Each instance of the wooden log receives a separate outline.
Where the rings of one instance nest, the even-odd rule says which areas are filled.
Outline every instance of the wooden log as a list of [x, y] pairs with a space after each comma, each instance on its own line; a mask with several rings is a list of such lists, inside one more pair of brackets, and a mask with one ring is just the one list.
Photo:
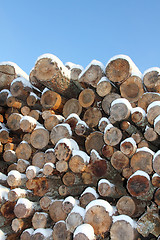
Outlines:
[[85, 171], [86, 166], [89, 162], [89, 157], [84, 151], [78, 150], [79, 151], [73, 150], [72, 152], [72, 156], [70, 160], [69, 161], [69, 166], [72, 172], [76, 173], [80, 173], [84, 171]]
[[42, 93], [40, 101], [43, 108], [44, 109], [51, 109], [58, 112], [62, 112], [63, 107], [66, 101], [66, 99], [62, 98], [58, 93], [48, 89], [49, 88], [45, 88], [43, 92]]
[[[43, 120], [47, 119], [48, 117], [53, 116], [55, 115], [55, 111], [51, 110], [52, 109], [44, 110], [42, 108], [42, 116]], [[61, 117], [61, 115], [59, 115], [57, 116]], [[62, 118], [64, 119], [63, 115]], [[58, 123], [59, 123], [59, 122], [58, 121]]]
[[159, 176], [156, 172], [154, 175], [153, 173], [152, 180], [152, 185], [155, 187], [159, 188], [160, 186], [160, 174]]
[[49, 222], [49, 217], [48, 213], [42, 212], [35, 212], [32, 218], [32, 225], [34, 229], [41, 228], [46, 228], [47, 226], [48, 220]]
[[157, 210], [153, 209], [148, 207], [147, 211], [138, 219], [137, 224], [137, 230], [143, 237], [148, 238], [150, 233], [155, 236], [158, 237], [160, 233], [160, 221]]
[[127, 80], [120, 85], [120, 92], [122, 97], [127, 99], [131, 103], [137, 102], [139, 98], [143, 95], [144, 91], [142, 80], [139, 76], [130, 76]]
[[76, 125], [74, 131], [75, 129], [75, 133], [79, 136], [84, 136], [85, 137], [89, 135], [92, 131], [92, 129], [90, 129], [88, 125], [87, 125], [85, 121], [78, 121]]
[[7, 169], [7, 173], [8, 173], [12, 170], [17, 170], [17, 163], [13, 163], [10, 165], [9, 166]]
[[22, 117], [22, 115], [17, 113], [13, 113], [8, 117], [7, 121], [7, 125], [9, 128], [10, 129], [13, 131], [19, 130], [20, 128], [20, 121]]
[[36, 105], [37, 102], [39, 104], [40, 99], [34, 92], [30, 92], [30, 93], [26, 100], [28, 106], [32, 107]]
[[64, 212], [68, 213], [67, 214], [71, 212], [71, 210], [75, 207], [73, 206], [77, 205], [77, 201], [74, 197], [70, 196], [69, 196], [65, 198], [63, 202], [63, 208]]
[[45, 161], [44, 154], [45, 156], [44, 152], [40, 151], [36, 152], [33, 156], [32, 161], [32, 165], [36, 166], [40, 168], [44, 168], [43, 167], [45, 163]]
[[87, 153], [90, 154], [91, 150], [94, 149], [101, 155], [102, 148], [104, 144], [103, 135], [104, 134], [98, 131], [95, 131], [93, 132], [86, 138], [85, 143], [85, 148]]
[[131, 106], [131, 105], [127, 99], [122, 98], [118, 98], [118, 99], [112, 101], [110, 111], [110, 115], [109, 119], [111, 123], [119, 122], [125, 120], [127, 120], [130, 116], [132, 107]]
[[134, 76], [136, 73], [136, 76], [141, 76], [141, 74], [139, 70], [132, 60], [127, 56], [125, 55], [116, 55], [110, 59], [106, 65], [106, 67], [105, 72], [108, 79], [113, 82], [119, 84], [126, 81], [130, 76]]
[[159, 85], [159, 81], [160, 69], [157, 67], [152, 67], [154, 68], [150, 68], [146, 70], [143, 74], [143, 81], [145, 88], [146, 86], [147, 91], [152, 92], [158, 92], [158, 94], [160, 89]]
[[37, 60], [34, 69], [34, 75], [39, 82], [43, 84], [50, 89], [68, 98], [75, 97], [79, 95], [81, 88], [71, 80], [71, 74], [70, 72], [57, 57], [51, 54], [42, 54]]
[[17, 161], [17, 159], [16, 152], [12, 150], [6, 150], [7, 151], [4, 151], [3, 155], [3, 159], [6, 163], [7, 162], [13, 163]]
[[40, 168], [32, 165], [31, 165], [27, 167], [26, 172], [26, 176], [28, 179], [32, 179], [36, 177], [39, 173], [41, 170]]
[[39, 110], [33, 109], [29, 112], [29, 116], [30, 116], [34, 118], [38, 121], [41, 122], [41, 112]]
[[73, 173], [68, 171], [68, 172], [65, 173], [62, 178], [63, 183], [67, 186], [71, 186], [75, 184], [76, 180], [76, 175]]
[[98, 126], [99, 130], [104, 133], [105, 128], [109, 123], [110, 125], [110, 121], [107, 119], [109, 118], [103, 117], [99, 120]]
[[125, 195], [121, 197], [118, 201], [116, 205], [117, 210], [120, 215], [123, 214], [133, 218], [140, 217], [145, 211], [145, 210], [147, 203], [146, 201], [142, 201], [131, 196], [125, 196]]
[[160, 134], [160, 115], [159, 115], [155, 118], [154, 123], [154, 130], [159, 136]]
[[70, 195], [72, 196], [79, 197], [79, 195], [83, 192], [86, 187], [86, 184], [84, 183], [85, 184], [81, 183], [83, 184], [74, 185], [76, 184], [68, 186], [64, 185], [61, 185], [58, 190], [59, 195], [62, 197], [70, 196]]
[[19, 109], [11, 107], [9, 108], [7, 108], [4, 115], [5, 119], [8, 120], [9, 116], [14, 113], [18, 113], [19, 115]]
[[88, 187], [82, 192], [82, 193], [79, 198], [80, 204], [81, 207], [84, 208], [92, 201], [97, 199], [99, 196], [94, 188]]
[[37, 88], [42, 90], [40, 91], [43, 91], [45, 87], [40, 81], [37, 81], [39, 80], [35, 77], [35, 73], [34, 68], [32, 68], [29, 75], [29, 81], [31, 82], [32, 86], [36, 87]]
[[144, 109], [145, 111], [146, 113], [147, 111], [147, 109], [150, 104], [155, 101], [160, 101], [160, 95], [157, 93], [151, 92], [147, 92], [145, 93], [139, 98], [138, 103], [138, 107], [140, 107]]
[[26, 180], [26, 175], [21, 173], [16, 170], [11, 170], [8, 174], [7, 181], [8, 185], [12, 187], [16, 187], [23, 186], [26, 182], [27, 178]]
[[114, 211], [112, 206], [106, 201], [101, 199], [97, 199], [90, 202], [86, 207], [86, 211], [84, 221], [84, 223], [90, 224], [94, 229], [95, 234], [98, 235], [102, 236], [109, 231], [110, 228], [112, 223], [112, 215]]
[[68, 215], [66, 219], [66, 225], [68, 230], [73, 233], [77, 226], [81, 225], [83, 223], [85, 214], [85, 209], [77, 205], [75, 206], [74, 207]]
[[127, 138], [120, 143], [120, 149], [122, 153], [129, 157], [130, 157], [136, 152], [137, 148], [137, 146], [135, 140], [131, 137], [129, 138]]
[[102, 103], [102, 108], [104, 112], [108, 115], [109, 115], [110, 111], [110, 107], [113, 100], [120, 98], [120, 95], [116, 93], [110, 93], [108, 94], [103, 98]]
[[49, 210], [49, 206], [50, 206], [53, 200], [53, 198], [48, 196], [43, 196], [40, 200], [40, 206], [42, 210], [47, 211]]
[[63, 161], [60, 161], [56, 162], [56, 170], [61, 173], [67, 172], [68, 168], [69, 168], [68, 163], [68, 162], [61, 160]]
[[15, 97], [11, 95], [9, 95], [6, 101], [6, 103], [8, 107], [12, 107], [18, 109], [22, 108], [24, 104], [22, 101], [23, 100], [18, 99]]
[[76, 113], [73, 113], [69, 115], [64, 121], [66, 123], [70, 125], [72, 131], [74, 131], [77, 123], [82, 120], [80, 118]]
[[115, 151], [114, 147], [110, 146], [106, 144], [102, 147], [102, 153], [105, 158], [110, 159]]
[[116, 90], [117, 90], [115, 85], [105, 77], [102, 77], [97, 84], [96, 89], [97, 94], [101, 97], [104, 97], [108, 94], [115, 91]]
[[130, 176], [134, 173], [132, 168], [131, 167], [127, 167], [123, 169], [122, 172], [122, 176], [127, 179], [129, 179]]
[[53, 234], [52, 232], [53, 238], [55, 240], [62, 240], [60, 239], [67, 240], [71, 240], [72, 238], [71, 232], [67, 229], [66, 222], [62, 220], [57, 222], [56, 223], [53, 228]]
[[75, 81], [79, 80], [78, 79], [78, 75], [79, 76], [83, 69], [83, 67], [81, 65], [72, 63], [73, 62], [67, 62], [66, 64], [65, 62], [65, 66], [71, 71], [71, 79]]
[[144, 128], [147, 124], [148, 123], [146, 118], [146, 114], [144, 110], [145, 109], [143, 109], [139, 107], [135, 107], [131, 109], [131, 119], [133, 123], [139, 127], [141, 127], [143, 130], [143, 126]]
[[63, 115], [66, 119], [70, 114], [75, 113], [79, 116], [80, 115], [82, 111], [82, 107], [77, 99], [73, 98], [69, 99], [64, 105], [63, 110]]
[[56, 159], [55, 152], [53, 148], [49, 148], [45, 151], [44, 155], [44, 159], [45, 163], [53, 163], [53, 165], [56, 161]]
[[17, 169], [20, 173], [24, 173], [29, 165], [30, 165], [30, 162], [23, 159], [18, 159], [17, 164]]
[[112, 124], [108, 124], [105, 129], [104, 134], [104, 141], [107, 145], [114, 146], [118, 145], [120, 142], [122, 138], [122, 134], [121, 130], [116, 127], [115, 128]]
[[28, 106], [25, 106], [21, 107], [21, 114], [24, 116], [29, 115], [29, 114], [31, 110]]
[[120, 172], [125, 168], [129, 166], [129, 159], [124, 153], [120, 151], [115, 151], [117, 152], [114, 152], [111, 158], [111, 163], [114, 168]]
[[14, 202], [16, 201], [20, 198], [29, 198], [34, 194], [29, 190], [28, 190], [20, 188], [13, 188], [15, 189], [11, 189], [8, 193], [8, 199], [10, 202]]
[[154, 152], [148, 148], [146, 147], [141, 147], [143, 148], [138, 148], [136, 152], [132, 157], [130, 162], [130, 166], [131, 166], [134, 172], [138, 170], [140, 170], [144, 171], [149, 174], [151, 174], [153, 171], [152, 163], [153, 159]]
[[92, 108], [87, 109], [84, 114], [83, 119], [90, 128], [96, 127], [98, 125], [99, 121], [102, 117], [102, 113], [101, 112], [98, 108], [94, 107], [90, 107]]
[[52, 232], [53, 232], [51, 228], [44, 228], [46, 229], [42, 228], [37, 228], [39, 229], [36, 229], [32, 235], [32, 239], [35, 240], [50, 240], [54, 239], [52, 237]]
[[96, 60], [94, 60], [80, 73], [82, 74], [80, 74], [78, 79], [81, 84], [81, 82], [83, 83], [87, 83], [85, 84], [90, 85], [95, 88], [96, 88], [98, 82], [104, 75], [104, 67], [102, 63]]
[[20, 127], [24, 133], [25, 132], [31, 133], [34, 129], [36, 127], [37, 123], [36, 119], [29, 116], [23, 116], [20, 121]]
[[31, 134], [31, 144], [34, 148], [38, 149], [42, 149], [48, 145], [49, 141], [49, 134], [48, 130], [47, 130], [42, 126], [38, 126], [38, 124], [36, 128], [35, 128]]
[[34, 232], [34, 229], [32, 228], [27, 228], [29, 229], [25, 229], [22, 233], [20, 237], [20, 240], [31, 240], [32, 236]]
[[126, 215], [121, 215], [117, 216], [114, 216], [113, 219], [113, 223], [110, 230], [110, 234], [111, 240], [115, 239], [124, 240], [130, 239], [132, 240], [136, 240], [138, 235], [137, 231], [136, 230], [136, 222], [130, 217]]
[[16, 151], [16, 155], [18, 159], [23, 159], [28, 160], [31, 156], [32, 152], [32, 148], [31, 147], [28, 143], [29, 142], [23, 141], [17, 146], [15, 153]]
[[15, 150], [16, 148], [16, 144], [8, 142], [8, 144], [7, 142], [4, 146], [4, 151], [11, 150]]
[[127, 189], [131, 195], [131, 196], [136, 197], [147, 195], [148, 191], [149, 193], [150, 187], [150, 178], [148, 174], [141, 170], [137, 170], [134, 174], [133, 173], [129, 179], [128, 178], [127, 185]]
[[36, 210], [40, 210], [38, 209], [40, 208], [36, 202], [29, 201], [28, 199], [24, 198], [19, 198], [14, 208], [14, 213], [17, 218], [27, 218], [33, 215]]
[[24, 220], [20, 218], [16, 218], [12, 220], [12, 222], [11, 226], [13, 231], [16, 232], [20, 232], [26, 228], [31, 227], [31, 220], [29, 219], [25, 220], [27, 219]]
[[154, 194], [154, 201], [159, 207], [160, 205], [160, 187], [158, 188], [157, 188]]
[[14, 217], [15, 218], [14, 210], [16, 203], [14, 202], [4, 201], [6, 202], [2, 204], [0, 211], [3, 217], [4, 217], [9, 220], [10, 219], [11, 221]]
[[81, 106], [85, 108], [88, 108], [92, 106], [95, 100], [95, 92], [91, 89], [87, 88], [82, 91], [81, 92], [79, 95], [78, 100]]
[[55, 154], [57, 159], [60, 160], [68, 161], [71, 156], [72, 150], [79, 150], [78, 144], [72, 139], [62, 138], [62, 139], [58, 141], [55, 147]]
[[154, 156], [153, 159], [153, 169], [159, 176], [160, 172], [160, 168], [159, 166], [160, 160], [160, 151], [158, 150]]
[[155, 130], [151, 127], [149, 127], [147, 126], [144, 133], [144, 136], [146, 140], [154, 144], [154, 145], [158, 145], [155, 143], [159, 142], [158, 139], [158, 135]]
[[155, 101], [151, 103], [150, 103], [147, 109], [147, 118], [148, 122], [152, 125], [154, 124], [154, 121], [156, 118], [157, 117], [160, 115], [160, 101]]
[[32, 86], [30, 82], [26, 79], [22, 77], [17, 77], [19, 78], [14, 79], [11, 84], [10, 87], [10, 91], [13, 96], [18, 98], [21, 99], [26, 99], [31, 91], [32, 91]]
[[46, 176], [52, 175], [55, 170], [55, 165], [53, 163], [49, 162], [47, 163], [45, 163], [43, 167], [43, 174]]
[[63, 123], [59, 124], [52, 128], [50, 135], [50, 139], [53, 145], [56, 145], [57, 142], [63, 138], [69, 138], [67, 139], [71, 138], [72, 134], [72, 131], [70, 125], [67, 123]]
[[96, 239], [95, 236], [93, 227], [89, 224], [82, 224], [78, 226], [75, 230], [73, 236], [73, 240], [82, 240], [80, 239], [89, 240], [94, 240]]
[[2, 62], [0, 65], [0, 80], [1, 84], [0, 85], [0, 89], [4, 89], [5, 88], [9, 89], [11, 83], [17, 76], [15, 68], [11, 63], [12, 62]]
[[63, 201], [61, 200], [56, 200], [52, 202], [49, 208], [49, 214], [54, 223], [55, 223], [61, 220], [65, 220], [67, 216], [68, 215], [64, 212], [63, 207]]
[[9, 129], [6, 128], [4, 124], [0, 123], [0, 141], [2, 144], [6, 144], [9, 140], [9, 136], [10, 138], [9, 133]]
[[2, 106], [6, 106], [6, 103], [7, 99], [11, 94], [9, 90], [8, 89], [4, 89], [0, 91], [0, 105]]
[[[52, 115], [50, 116], [45, 118], [44, 123], [45, 128], [49, 131], [53, 130], [52, 129], [52, 128], [61, 123], [64, 121], [64, 117], [60, 115]], [[43, 113], [42, 114], [43, 116]]]

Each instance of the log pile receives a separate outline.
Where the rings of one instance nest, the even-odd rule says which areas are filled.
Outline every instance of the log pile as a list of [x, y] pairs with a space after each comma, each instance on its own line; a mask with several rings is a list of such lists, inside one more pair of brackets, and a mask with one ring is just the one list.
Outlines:
[[16, 64], [9, 62], [0, 62], [0, 204], [0, 239], [41, 240], [93, 240], [98, 239], [125, 240], [160, 239], [160, 137], [160, 68], [151, 68], [145, 71], [143, 75], [129, 57], [124, 55], [118, 55], [110, 59], [105, 67], [101, 62], [94, 60], [84, 69], [80, 66], [69, 62], [64, 65], [57, 57], [51, 54], [44, 54], [38, 58], [28, 77]]

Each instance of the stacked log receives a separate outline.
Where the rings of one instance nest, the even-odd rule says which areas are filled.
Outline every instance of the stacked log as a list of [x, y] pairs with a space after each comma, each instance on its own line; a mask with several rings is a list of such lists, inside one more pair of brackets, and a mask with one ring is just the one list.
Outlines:
[[9, 62], [0, 63], [0, 164], [0, 239], [16, 239], [25, 240], [33, 239], [60, 240], [64, 239], [68, 240], [125, 239], [137, 240], [144, 239], [160, 239], [160, 218], [159, 214], [160, 204], [160, 121], [159, 68], [152, 68], [145, 71], [143, 75], [129, 57], [124, 55], [118, 55], [110, 59], [105, 67], [101, 62], [94, 60], [84, 69], [80, 66], [69, 62], [65, 65], [55, 56], [51, 54], [44, 54], [38, 58], [31, 72], [29, 78], [16, 64]]

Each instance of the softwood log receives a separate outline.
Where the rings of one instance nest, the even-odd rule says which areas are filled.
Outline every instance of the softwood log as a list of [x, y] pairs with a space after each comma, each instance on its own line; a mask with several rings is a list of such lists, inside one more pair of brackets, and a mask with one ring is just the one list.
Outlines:
[[36, 105], [36, 103], [41, 104], [39, 103], [40, 99], [34, 92], [30, 92], [30, 93], [26, 100], [28, 106], [32, 107]]
[[159, 115], [155, 118], [154, 123], [154, 130], [159, 136], [160, 134], [160, 115]]
[[136, 223], [133, 219], [126, 215], [120, 215], [118, 216], [114, 216], [113, 219], [113, 223], [110, 230], [110, 234], [111, 240], [115, 239], [124, 240], [129, 240], [127, 239], [136, 240], [137, 238], [137, 236], [138, 234], [136, 230]]
[[19, 78], [14, 79], [11, 84], [10, 86], [10, 90], [11, 94], [15, 97], [18, 97], [20, 99], [26, 99], [31, 91], [32, 91], [32, 86], [30, 82], [26, 79], [22, 77], [17, 77]]
[[155, 101], [160, 101], [160, 95], [158, 93], [152, 92], [147, 92], [145, 93], [139, 98], [138, 103], [138, 107], [140, 107], [144, 109], [145, 111], [146, 113], [147, 111], [147, 109], [150, 104]]
[[160, 115], [160, 101], [155, 101], [151, 103], [150, 103], [148, 107], [147, 108], [147, 118], [148, 122], [152, 125], [154, 124], [154, 119], [155, 121], [156, 117]]
[[91, 107], [95, 100], [95, 92], [91, 89], [87, 88], [82, 91], [81, 92], [79, 95], [78, 100], [81, 106], [85, 108], [87, 108]]
[[116, 89], [116, 86], [110, 81], [105, 77], [102, 77], [97, 84], [96, 89], [97, 94], [101, 97], [104, 97], [112, 91], [113, 93]]
[[32, 165], [31, 164], [28, 168], [27, 166], [26, 172], [26, 176], [28, 179], [32, 179], [36, 177], [39, 173], [41, 171], [40, 168]]
[[67, 123], [63, 123], [59, 124], [52, 128], [50, 135], [50, 139], [53, 145], [56, 145], [57, 142], [63, 138], [71, 138], [72, 136], [72, 131], [70, 125]]
[[45, 176], [52, 175], [55, 169], [55, 165], [53, 163], [49, 162], [47, 163], [45, 163], [43, 167], [43, 173]]
[[72, 239], [72, 235], [71, 232], [67, 229], [66, 222], [62, 220], [57, 222], [56, 223], [53, 228], [53, 234], [52, 232], [53, 238], [55, 240], [62, 240], [60, 239], [66, 240], [70, 240]]
[[69, 115], [64, 121], [66, 123], [70, 125], [72, 131], [74, 131], [77, 123], [82, 120], [80, 118], [76, 113], [73, 113]]
[[47, 223], [49, 220], [49, 215], [47, 213], [43, 212], [35, 212], [32, 218], [32, 225], [34, 229], [41, 228], [45, 228], [47, 227]]
[[41, 123], [42, 122], [41, 117], [41, 112], [38, 110], [33, 109], [29, 112], [29, 116], [33, 117], [34, 118]]
[[26, 175], [21, 173], [16, 170], [11, 170], [8, 174], [7, 181], [8, 185], [12, 187], [17, 187], [22, 186], [26, 183], [27, 177], [26, 179]]
[[143, 130], [143, 126], [144, 128], [147, 124], [146, 114], [144, 110], [145, 109], [143, 109], [139, 107], [134, 107], [136, 108], [132, 108], [131, 111], [131, 119], [133, 123], [139, 127], [141, 127]]
[[47, 229], [41, 228], [39, 228], [35, 230], [32, 235], [32, 239], [35, 240], [50, 240], [54, 239], [52, 237], [52, 229], [50, 228], [45, 228]]
[[104, 134], [98, 131], [95, 131], [93, 132], [86, 138], [85, 143], [85, 148], [87, 153], [90, 154], [91, 150], [94, 149], [101, 154], [101, 151], [104, 144], [103, 135]]
[[16, 218], [12, 220], [12, 222], [11, 226], [13, 231], [15, 232], [19, 232], [25, 229], [26, 228], [31, 227], [31, 220], [30, 219], [26, 219], [24, 220], [20, 218]]
[[33, 215], [34, 211], [39, 210], [39, 207], [37, 203], [35, 202], [29, 201], [28, 199], [24, 198], [19, 198], [14, 208], [14, 214], [15, 214], [17, 218], [27, 218]]
[[67, 214], [71, 212], [71, 210], [75, 207], [73, 206], [77, 205], [78, 201], [73, 197], [71, 196], [69, 196], [65, 198], [63, 202], [63, 209]]
[[85, 121], [78, 121], [76, 125], [74, 131], [75, 129], [75, 133], [79, 136], [82, 136], [87, 137], [92, 131], [86, 123]]
[[111, 146], [115, 146], [119, 144], [122, 138], [122, 134], [121, 130], [116, 127], [115, 128], [112, 124], [108, 124], [105, 129], [104, 134], [104, 142], [109, 145]]
[[24, 106], [20, 108], [22, 109], [20, 110], [22, 115], [25, 116], [25, 115], [29, 115], [29, 114], [31, 110], [28, 106]]
[[75, 184], [71, 186], [61, 185], [58, 190], [60, 196], [62, 197], [71, 196], [69, 195], [74, 196], [78, 196], [83, 192], [86, 187], [86, 186], [85, 182], [84, 184], [82, 183], [83, 184], [75, 185]]
[[8, 89], [4, 89], [0, 91], [0, 105], [2, 106], [6, 106], [6, 103], [7, 99], [11, 94], [9, 90]]
[[49, 214], [54, 223], [55, 223], [61, 220], [65, 220], [67, 216], [66, 212], [64, 212], [63, 207], [63, 201], [61, 200], [56, 200], [52, 202], [49, 208]]
[[3, 203], [0, 209], [0, 211], [3, 217], [4, 217], [8, 220], [13, 220], [11, 219], [15, 218], [14, 209], [16, 203], [14, 202], [5, 201], [5, 203]]
[[30, 162], [26, 160], [22, 159], [18, 159], [17, 164], [17, 169], [20, 173], [24, 173], [29, 165], [30, 165]]
[[49, 141], [49, 134], [48, 130], [47, 130], [42, 126], [38, 126], [38, 124], [36, 128], [35, 128], [31, 134], [31, 144], [34, 148], [38, 149], [42, 149], [48, 145]]
[[15, 97], [11, 95], [9, 95], [6, 101], [6, 103], [8, 107], [12, 107], [18, 109], [22, 108], [24, 104], [22, 101], [23, 100], [18, 99]]
[[95, 236], [93, 227], [89, 224], [82, 224], [78, 226], [75, 230], [73, 236], [73, 240], [82, 240], [80, 239], [89, 240], [95, 240]]
[[[64, 117], [60, 115], [54, 115], [56, 114], [52, 115], [47, 117], [45, 117], [44, 121], [44, 125], [47, 130], [50, 131], [52, 130], [52, 128], [61, 123], [64, 121]], [[42, 114], [43, 116], [43, 111]]]
[[135, 140], [131, 137], [129, 138], [127, 138], [120, 143], [120, 148], [121, 152], [125, 154], [126, 156], [130, 157], [136, 152], [137, 146]]
[[31, 133], [34, 129], [36, 127], [37, 123], [36, 119], [29, 116], [23, 116], [20, 121], [20, 127], [24, 133], [25, 132]]
[[77, 97], [81, 90], [80, 86], [77, 85], [79, 84], [75, 84], [71, 79], [70, 72], [57, 57], [51, 54], [42, 54], [37, 60], [34, 69], [34, 75], [38, 81], [48, 87], [48, 88], [61, 94], [68, 98], [69, 97]]
[[9, 131], [5, 126], [4, 124], [0, 123], [0, 142], [3, 144], [7, 143], [9, 140], [10, 135], [9, 137]]
[[117, 152], [114, 152], [111, 158], [111, 163], [114, 168], [120, 172], [124, 169], [124, 168], [129, 167], [129, 159], [124, 153], [120, 151], [115, 151]]
[[101, 112], [98, 108], [94, 107], [90, 107], [92, 108], [87, 109], [84, 114], [83, 119], [90, 128], [96, 127], [98, 125], [99, 121], [102, 117], [102, 113]]
[[153, 170], [158, 174], [160, 174], [160, 165], [159, 167], [160, 161], [160, 151], [157, 151], [153, 158]]
[[80, 115], [82, 111], [82, 107], [77, 99], [73, 98], [69, 99], [64, 105], [63, 110], [63, 115], [66, 119], [70, 114], [75, 113], [79, 116]]
[[104, 67], [102, 63], [96, 60], [94, 60], [80, 73], [82, 74], [80, 74], [78, 79], [81, 84], [81, 82], [83, 83], [87, 83], [85, 84], [90, 85], [94, 87], [95, 89], [96, 87], [98, 82], [104, 75]]
[[149, 127], [147, 126], [144, 133], [144, 136], [147, 141], [153, 143], [155, 145], [159, 144], [158, 135], [155, 130], [151, 127]]
[[32, 152], [32, 148], [31, 147], [28, 143], [29, 142], [23, 141], [17, 146], [15, 153], [16, 151], [16, 155], [18, 159], [23, 159], [28, 160], [31, 156]]
[[42, 210], [47, 211], [49, 210], [49, 206], [50, 206], [53, 200], [53, 198], [48, 196], [43, 196], [40, 200], [40, 205], [42, 209]]
[[116, 93], [110, 93], [108, 94], [103, 98], [102, 103], [102, 108], [104, 112], [105, 112], [108, 116], [110, 112], [110, 108], [112, 101], [113, 101], [121, 97], [120, 96], [120, 95]]
[[109, 123], [110, 125], [110, 121], [107, 119], [109, 118], [103, 117], [99, 120], [98, 126], [99, 130], [104, 133], [105, 128]]
[[32, 228], [27, 228], [29, 229], [25, 229], [22, 233], [20, 239], [21, 240], [31, 240], [32, 236], [34, 232], [34, 229]]
[[4, 151], [3, 155], [3, 159], [6, 163], [7, 162], [13, 163], [17, 161], [17, 159], [16, 152], [12, 150], [6, 150], [7, 151]]
[[91, 201], [96, 200], [99, 196], [95, 189], [90, 187], [87, 187], [82, 193], [79, 198], [80, 204], [81, 207], [85, 208]]
[[86, 166], [89, 162], [89, 157], [84, 151], [80, 151], [79, 149], [79, 151], [73, 150], [72, 152], [72, 156], [70, 160], [69, 161], [69, 166], [72, 172], [76, 173], [80, 173], [84, 171], [85, 171]]
[[160, 205], [160, 188], [156, 189], [156, 190], [154, 194], [154, 201], [159, 207]]
[[20, 198], [28, 198], [34, 194], [29, 190], [24, 189], [20, 188], [13, 188], [15, 189], [11, 189], [8, 193], [8, 199], [10, 202], [14, 202], [18, 200]]
[[44, 159], [45, 153], [41, 151], [39, 151], [37, 152], [33, 155], [32, 161], [32, 165], [36, 166], [40, 168], [43, 168], [43, 166], [45, 163], [45, 157]]
[[13, 131], [19, 130], [20, 128], [20, 121], [22, 117], [22, 115], [17, 113], [13, 113], [8, 117], [7, 121], [7, 125], [9, 128], [10, 129]]
[[155, 187], [159, 188], [160, 186], [160, 174], [159, 176], [156, 172], [154, 175], [153, 173], [152, 180], [152, 185]]
[[150, 68], [146, 70], [143, 74], [143, 82], [147, 90], [148, 91], [153, 92], [157, 92], [159, 93], [160, 88], [159, 84], [160, 70], [158, 67], [152, 67], [154, 68]]

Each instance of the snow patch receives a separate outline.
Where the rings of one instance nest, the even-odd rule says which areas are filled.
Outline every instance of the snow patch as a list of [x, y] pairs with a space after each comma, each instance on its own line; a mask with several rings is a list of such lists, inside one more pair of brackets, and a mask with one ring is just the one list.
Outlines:
[[93, 227], [89, 224], [84, 224], [80, 225], [76, 228], [73, 235], [74, 238], [77, 234], [82, 233], [90, 240], [94, 240], [95, 238], [94, 231]]
[[107, 122], [105, 123], [110, 124], [110, 121], [107, 119], [109, 118], [103, 117], [99, 120], [98, 127], [100, 126], [102, 122]]
[[28, 232], [31, 236], [34, 232], [34, 229], [32, 228], [28, 228], [30, 229], [26, 229], [22, 232]]
[[150, 109], [156, 106], [160, 106], [160, 101], [155, 101], [151, 103], [150, 103], [147, 108], [147, 113], [148, 113]]
[[77, 213], [80, 214], [83, 219], [84, 219], [85, 215], [85, 209], [77, 205], [75, 205], [69, 214], [68, 217], [73, 213]]
[[23, 87], [27, 87], [32, 88], [32, 86], [30, 82], [28, 81], [30, 80], [26, 80], [28, 79], [21, 77], [19, 77], [15, 79], [11, 82], [11, 86], [16, 82], [21, 82], [23, 85]]
[[131, 112], [132, 107], [130, 103], [127, 99], [123, 98], [119, 98], [114, 100], [113, 100], [111, 104], [111, 107], [116, 104], [125, 104]]
[[34, 203], [30, 201], [26, 198], [19, 198], [15, 206], [16, 206], [20, 204], [25, 205], [26, 209], [28, 209], [32, 208], [33, 204]]
[[153, 68], [148, 68], [148, 69], [144, 71], [143, 76], [143, 77], [148, 73], [154, 71], [159, 73], [160, 75], [160, 68], [158, 67], [151, 67]]
[[81, 196], [82, 196], [87, 193], [91, 193], [94, 197], [95, 195], [95, 198], [98, 198], [99, 196], [94, 188], [90, 187], [88, 187], [82, 192]]
[[111, 187], [111, 188], [115, 187], [115, 185], [111, 183], [106, 179], [101, 179], [98, 183], [98, 188], [99, 186], [99, 185], [105, 183]]
[[24, 120], [26, 120], [33, 124], [37, 124], [37, 120], [34, 118], [30, 116], [29, 116], [26, 115], [22, 117], [20, 121], [20, 123]]
[[146, 115], [146, 114], [145, 110], [140, 107], [136, 107], [131, 109], [131, 114], [136, 113], [134, 112], [138, 112], [141, 113], [144, 118]]
[[135, 151], [137, 152], [144, 151], [149, 153], [154, 156], [155, 153], [150, 149], [147, 147], [141, 147], [143, 148], [139, 148]]
[[95, 206], [101, 206], [105, 208], [105, 209], [109, 214], [111, 216], [114, 214], [115, 210], [106, 200], [101, 199], [97, 199], [92, 201], [86, 206], [86, 212], [91, 208]]
[[104, 134], [113, 127], [115, 127], [111, 124], [109, 124], [105, 127]]
[[113, 216], [113, 223], [117, 222], [118, 221], [124, 221], [129, 223], [132, 227], [132, 228], [136, 228], [137, 226], [136, 222], [130, 217], [126, 215], [121, 215], [117, 216]]
[[63, 203], [68, 202], [70, 202], [74, 207], [77, 203], [77, 201], [73, 196], [69, 196], [65, 198], [63, 202]]
[[92, 65], [99, 66], [103, 72], [104, 74], [105, 70], [105, 67], [101, 62], [96, 60], [92, 60], [84, 70], [80, 73], [79, 78], [80, 79], [83, 75]]
[[81, 157], [83, 159], [85, 163], [89, 163], [89, 161], [90, 157], [88, 156], [86, 152], [79, 150], [73, 150], [72, 152], [72, 156], [76, 156], [77, 155]]
[[15, 170], [11, 170], [8, 174], [8, 176], [14, 176], [15, 179], [18, 180], [22, 178], [25, 178], [27, 176], [25, 174], [21, 174], [19, 171]]
[[120, 145], [125, 144], [123, 143], [129, 142], [134, 146], [132, 147], [136, 147], [137, 146], [135, 140], [131, 137], [127, 138], [126, 139], [122, 141]]
[[1, 185], [0, 186], [0, 198], [5, 199], [7, 202], [8, 200], [8, 194], [10, 190], [10, 189], [5, 187]]
[[68, 119], [74, 118], [78, 121], [81, 120], [79, 116], [75, 113], [73, 113], [69, 114], [69, 115], [66, 119], [65, 121], [70, 120]]
[[4, 233], [1, 229], [0, 231], [0, 239], [2, 240], [6, 240], [7, 238], [6, 233]]
[[138, 175], [139, 176], [143, 176], [149, 180], [150, 182], [150, 176], [145, 172], [141, 170], [138, 170], [130, 176], [128, 180], [129, 182], [129, 179], [133, 177]]
[[160, 150], [159, 150], [154, 154], [153, 161], [153, 163], [155, 159], [158, 155], [159, 158], [160, 154]]
[[46, 238], [50, 237], [52, 235], [52, 231], [54, 231], [50, 228], [45, 228], [47, 229], [41, 228], [39, 228], [35, 230], [33, 235], [37, 234], [35, 233], [40, 233], [41, 234]]
[[160, 115], [158, 115], [154, 120], [154, 129], [156, 125], [160, 120]]
[[63, 138], [61, 139], [56, 143], [55, 148], [59, 145], [57, 144], [64, 144], [68, 146], [72, 151], [75, 150], [79, 150], [79, 147], [75, 140], [71, 139]]
[[0, 180], [5, 181], [7, 180], [7, 176], [1, 172], [0, 173]]

